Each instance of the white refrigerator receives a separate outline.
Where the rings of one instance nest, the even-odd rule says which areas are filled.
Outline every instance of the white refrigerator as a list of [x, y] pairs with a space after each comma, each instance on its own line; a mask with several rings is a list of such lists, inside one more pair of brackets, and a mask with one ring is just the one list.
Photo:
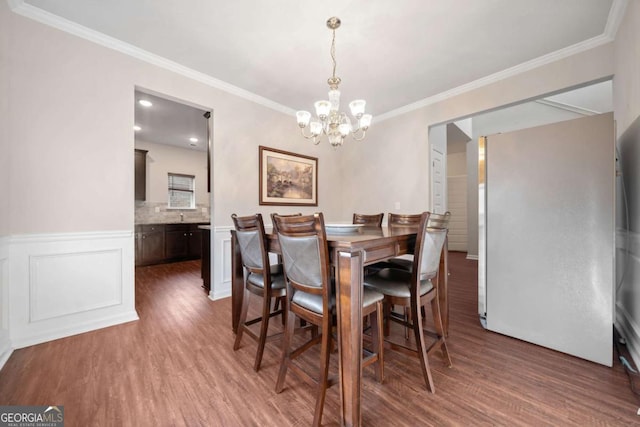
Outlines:
[[608, 113], [481, 138], [479, 145], [479, 313], [483, 324], [487, 329], [605, 365], [612, 366], [614, 309], [615, 199], [615, 144], [613, 115]]

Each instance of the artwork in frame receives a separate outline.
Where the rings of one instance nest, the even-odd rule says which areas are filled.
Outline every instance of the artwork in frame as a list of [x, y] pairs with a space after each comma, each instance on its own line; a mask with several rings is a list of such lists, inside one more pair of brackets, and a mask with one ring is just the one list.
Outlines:
[[260, 192], [259, 205], [317, 206], [317, 174], [318, 162], [317, 158], [261, 146], [259, 146], [259, 178]]

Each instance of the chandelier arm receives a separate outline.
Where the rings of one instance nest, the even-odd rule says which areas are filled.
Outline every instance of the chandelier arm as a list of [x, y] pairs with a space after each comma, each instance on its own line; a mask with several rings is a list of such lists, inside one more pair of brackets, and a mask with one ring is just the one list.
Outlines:
[[314, 139], [315, 141], [315, 136], [311, 133], [308, 134], [310, 135], [305, 135], [305, 131], [303, 130], [306, 128], [301, 128], [301, 132], [302, 136], [306, 139]]

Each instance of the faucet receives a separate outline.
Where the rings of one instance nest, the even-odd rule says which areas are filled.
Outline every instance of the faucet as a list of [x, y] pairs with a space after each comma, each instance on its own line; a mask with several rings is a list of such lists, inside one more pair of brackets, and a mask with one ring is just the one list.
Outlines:
[[185, 213], [181, 212], [180, 213], [181, 222], [185, 221], [184, 220], [184, 214]]

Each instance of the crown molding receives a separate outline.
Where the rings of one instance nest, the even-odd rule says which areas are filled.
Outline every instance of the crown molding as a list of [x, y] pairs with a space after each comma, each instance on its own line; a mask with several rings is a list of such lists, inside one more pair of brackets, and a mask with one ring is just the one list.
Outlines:
[[[156, 66], [160, 67], [274, 110], [293, 116], [296, 110], [286, 106], [177, 63], [160, 56], [60, 17], [28, 4], [21, 0], [7, 0], [9, 6], [13, 12], [125, 54]], [[517, 75], [545, 65], [594, 48], [613, 41], [625, 12], [628, 0], [613, 0], [603, 34], [584, 41], [465, 84], [379, 115], [374, 120], [378, 122], [399, 116]]]
[[544, 98], [543, 99], [535, 100], [536, 103], [560, 109], [568, 111], [585, 116], [590, 116], [594, 115], [601, 114], [601, 112], [577, 106]]
[[380, 115], [376, 119], [377, 122], [389, 119], [445, 100], [459, 95], [506, 79], [571, 56], [597, 47], [612, 41], [613, 40], [604, 34], [537, 58], [479, 79], [452, 89], [407, 105]]
[[604, 32], [604, 34], [611, 38], [611, 40], [615, 39], [617, 32], [626, 11], [628, 0], [613, 0], [613, 1], [608, 17]]
[[537, 58], [498, 72], [452, 89], [418, 101], [380, 115], [375, 118], [377, 122], [386, 120], [456, 96], [520, 74], [594, 48], [613, 41], [625, 12], [628, 0], [613, 0], [603, 34]]
[[295, 115], [295, 110], [276, 102], [190, 68], [122, 41], [63, 18], [26, 3], [22, 0], [7, 0], [12, 11], [18, 14], [36, 21], [122, 53], [148, 63], [176, 73], [207, 85], [274, 110], [290, 115]]

